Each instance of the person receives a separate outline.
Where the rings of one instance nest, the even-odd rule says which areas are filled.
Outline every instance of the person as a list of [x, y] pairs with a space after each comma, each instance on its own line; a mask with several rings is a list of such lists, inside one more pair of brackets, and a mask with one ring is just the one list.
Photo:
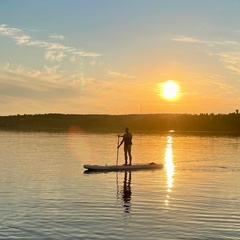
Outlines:
[[123, 138], [119, 145], [118, 146], [119, 149], [120, 147], [124, 142], [124, 153], [125, 161], [125, 165], [128, 165], [128, 156], [129, 158], [129, 165], [132, 165], [132, 157], [131, 153], [132, 141], [132, 135], [129, 131], [129, 129], [127, 126], [125, 129], [125, 134], [121, 136], [122, 135], [118, 135], [118, 137], [123, 137]]

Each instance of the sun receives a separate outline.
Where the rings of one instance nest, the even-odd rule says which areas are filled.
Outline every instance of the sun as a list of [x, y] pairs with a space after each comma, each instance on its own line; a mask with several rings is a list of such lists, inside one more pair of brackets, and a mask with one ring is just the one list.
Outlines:
[[163, 98], [170, 99], [174, 99], [178, 96], [179, 86], [178, 84], [171, 80], [166, 81], [168, 82], [163, 83], [162, 88], [162, 95], [165, 97]]

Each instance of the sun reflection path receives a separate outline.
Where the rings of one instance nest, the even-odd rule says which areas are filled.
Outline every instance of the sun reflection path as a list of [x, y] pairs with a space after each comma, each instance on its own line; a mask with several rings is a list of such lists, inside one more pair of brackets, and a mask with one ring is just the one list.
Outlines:
[[174, 179], [173, 177], [174, 173], [173, 155], [172, 148], [172, 142], [173, 140], [171, 136], [168, 136], [167, 139], [167, 146], [165, 152], [165, 166], [167, 178], [167, 192], [168, 192], [166, 197], [165, 204], [167, 207], [169, 203], [169, 201], [170, 196], [169, 195], [172, 190]]

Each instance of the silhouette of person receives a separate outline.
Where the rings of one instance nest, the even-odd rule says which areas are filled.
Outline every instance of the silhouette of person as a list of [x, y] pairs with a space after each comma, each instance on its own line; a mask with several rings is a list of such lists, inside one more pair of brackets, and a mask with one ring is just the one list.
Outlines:
[[127, 126], [125, 129], [125, 134], [121, 136], [122, 135], [118, 135], [118, 137], [123, 137], [123, 138], [119, 145], [118, 146], [119, 149], [120, 147], [124, 142], [124, 153], [125, 161], [125, 165], [128, 165], [128, 156], [129, 158], [129, 165], [132, 165], [132, 157], [131, 153], [132, 141], [132, 135], [130, 131], [129, 133], [129, 129]]
[[126, 170], [124, 176], [123, 188], [122, 197], [123, 201], [123, 205], [125, 209], [125, 213], [130, 213], [131, 201], [131, 193], [132, 195], [131, 188], [131, 171], [127, 172]]

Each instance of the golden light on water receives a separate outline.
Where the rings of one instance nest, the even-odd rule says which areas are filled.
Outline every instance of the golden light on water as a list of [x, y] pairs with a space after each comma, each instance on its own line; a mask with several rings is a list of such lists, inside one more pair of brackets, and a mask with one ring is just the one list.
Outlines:
[[68, 142], [68, 146], [70, 150], [75, 157], [81, 161], [83, 160], [87, 162], [82, 162], [82, 164], [85, 163], [92, 164], [91, 160], [95, 158], [92, 156], [93, 150], [92, 152], [91, 144], [88, 139], [84, 137], [85, 135], [85, 131], [79, 127], [77, 126], [70, 126], [68, 130], [68, 134], [67, 136]]
[[[174, 167], [173, 160], [172, 143], [172, 138], [173, 137], [169, 136], [167, 138], [167, 146], [165, 152], [165, 166], [167, 178], [167, 192], [170, 193], [172, 192], [172, 189], [174, 181], [173, 174], [174, 176]], [[165, 201], [166, 207], [169, 203], [169, 198], [170, 198], [169, 194], [166, 195], [167, 199]]]
[[168, 81], [162, 84], [162, 90], [161, 88], [162, 96], [167, 99], [172, 100], [179, 96], [179, 85], [172, 80], [168, 80]]

